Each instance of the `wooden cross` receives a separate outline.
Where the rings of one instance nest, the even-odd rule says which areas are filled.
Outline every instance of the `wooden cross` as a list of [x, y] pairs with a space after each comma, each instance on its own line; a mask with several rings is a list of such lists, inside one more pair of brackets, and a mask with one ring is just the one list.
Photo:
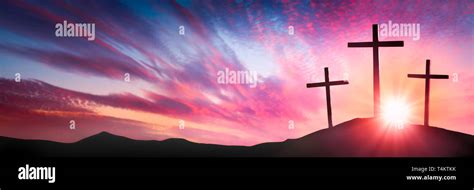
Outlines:
[[309, 83], [305, 86], [307, 86], [307, 88], [320, 87], [325, 87], [326, 91], [327, 112], [328, 120], [328, 124], [329, 128], [333, 126], [332, 121], [331, 99], [330, 94], [330, 86], [337, 85], [345, 85], [350, 83], [347, 81], [342, 80], [338, 81], [329, 81], [329, 74], [328, 67], [326, 67], [324, 68], [325, 76], [325, 82], [313, 83]]
[[430, 84], [430, 79], [449, 79], [449, 75], [445, 75], [433, 74], [430, 73], [430, 59], [426, 60], [426, 74], [408, 74], [408, 77], [411, 78], [420, 78], [425, 79], [425, 98], [424, 117], [424, 126], [429, 126], [429, 104]]
[[357, 48], [366, 47], [372, 47], [373, 49], [373, 83], [374, 93], [373, 91], [374, 97], [374, 105], [373, 103], [374, 109], [374, 116], [377, 117], [380, 115], [380, 90], [379, 67], [379, 47], [403, 47], [405, 42], [401, 41], [379, 41], [378, 38], [378, 25], [373, 23], [372, 28], [372, 35], [373, 37], [372, 42], [350, 42], [348, 43], [348, 47], [353, 47]]

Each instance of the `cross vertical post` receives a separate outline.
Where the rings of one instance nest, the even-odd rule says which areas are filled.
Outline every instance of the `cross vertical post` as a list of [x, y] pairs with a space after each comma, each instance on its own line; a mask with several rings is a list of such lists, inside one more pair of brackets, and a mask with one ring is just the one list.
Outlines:
[[[325, 86], [326, 91], [326, 95], [327, 111], [328, 123], [329, 127], [331, 127], [333, 126], [332, 119], [331, 99], [330, 92], [330, 86], [328, 85]], [[329, 83], [329, 74], [328, 67], [326, 67], [324, 68], [325, 76], [325, 83]]]
[[373, 79], [373, 84], [374, 92], [373, 96], [374, 104], [374, 116], [378, 116], [380, 113], [380, 86], [379, 65], [379, 49], [377, 43], [378, 45], [378, 26], [376, 25], [372, 25], [372, 34], [374, 46], [373, 51]]
[[[425, 97], [424, 114], [424, 126], [429, 126], [429, 106], [430, 88], [430, 79], [428, 78], [426, 78], [425, 83]], [[429, 76], [430, 74], [430, 60], [426, 60], [426, 64], [425, 69], [426, 75]]]

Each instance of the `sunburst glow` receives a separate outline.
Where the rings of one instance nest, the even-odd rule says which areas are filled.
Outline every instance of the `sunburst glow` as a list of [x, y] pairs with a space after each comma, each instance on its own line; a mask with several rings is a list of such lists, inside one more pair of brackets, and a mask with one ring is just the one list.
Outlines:
[[410, 106], [403, 99], [397, 98], [396, 99], [392, 99], [388, 101], [383, 105], [382, 110], [382, 116], [384, 120], [389, 126], [393, 126], [399, 128], [403, 128], [405, 123], [407, 123], [409, 119], [410, 111]]

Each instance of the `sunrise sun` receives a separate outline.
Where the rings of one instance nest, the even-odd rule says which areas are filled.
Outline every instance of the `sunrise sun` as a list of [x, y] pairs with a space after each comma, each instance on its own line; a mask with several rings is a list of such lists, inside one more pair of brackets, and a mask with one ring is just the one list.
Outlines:
[[385, 122], [390, 126], [394, 126], [398, 128], [403, 128], [405, 123], [407, 123], [409, 118], [410, 112], [410, 106], [404, 100], [399, 98], [394, 98], [396, 99], [391, 99], [384, 103], [382, 109], [382, 116]]

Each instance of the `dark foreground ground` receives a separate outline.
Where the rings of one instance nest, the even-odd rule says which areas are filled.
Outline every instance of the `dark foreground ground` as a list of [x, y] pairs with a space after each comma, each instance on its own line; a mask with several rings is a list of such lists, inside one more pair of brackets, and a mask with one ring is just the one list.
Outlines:
[[[474, 188], [474, 161], [474, 136], [438, 128], [410, 125], [401, 130], [383, 126], [373, 119], [354, 119], [331, 128], [318, 131], [303, 137], [282, 142], [266, 143], [250, 147], [213, 145], [195, 143], [180, 139], [170, 139], [162, 141], [139, 141], [103, 132], [77, 142], [69, 144], [45, 141], [16, 139], [0, 137], [0, 189], [69, 189], [73, 188], [86, 189], [101, 189], [99, 185], [105, 185], [105, 190], [115, 186], [124, 188], [123, 184], [130, 185], [125, 189], [162, 189], [168, 186], [186, 188], [194, 188], [199, 187], [207, 189], [211, 187], [222, 189], [233, 188], [274, 188], [304, 189], [311, 186], [317, 189], [392, 189], [470, 189]], [[56, 167], [56, 183], [50, 184], [45, 180], [18, 180], [18, 168], [26, 166]], [[407, 176], [455, 176], [456, 180], [407, 180]], [[422, 172], [413, 171], [413, 168], [436, 168], [432, 171]], [[440, 171], [444, 167], [454, 167], [457, 171]]]

